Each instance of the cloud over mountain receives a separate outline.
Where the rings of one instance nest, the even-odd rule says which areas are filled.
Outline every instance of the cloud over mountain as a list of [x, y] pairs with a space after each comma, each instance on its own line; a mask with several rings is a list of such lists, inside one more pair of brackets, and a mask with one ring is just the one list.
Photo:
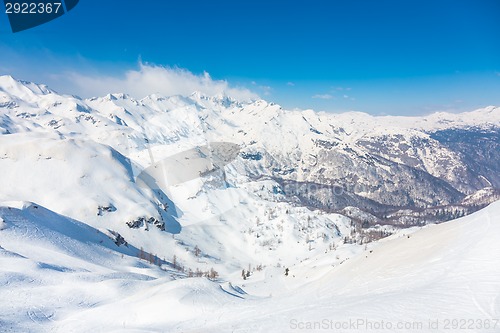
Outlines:
[[124, 92], [136, 98], [142, 98], [153, 92], [166, 96], [177, 95], [187, 96], [196, 91], [210, 96], [224, 94], [235, 99], [247, 101], [258, 98], [258, 95], [246, 88], [232, 86], [225, 80], [215, 80], [206, 72], [199, 75], [193, 73], [185, 69], [174, 67], [165, 67], [140, 62], [137, 70], [128, 70], [120, 75], [90, 75], [79, 72], [71, 72], [66, 78], [76, 89], [82, 97], [101, 96], [109, 93], [118, 92]]

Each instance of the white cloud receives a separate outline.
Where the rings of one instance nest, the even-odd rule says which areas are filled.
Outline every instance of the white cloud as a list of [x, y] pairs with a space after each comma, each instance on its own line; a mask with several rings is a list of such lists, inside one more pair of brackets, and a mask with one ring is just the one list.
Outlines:
[[293, 82], [289, 82], [291, 81], [287, 82], [287, 86], [295, 86], [295, 83]]
[[335, 97], [329, 94], [317, 94], [312, 96], [313, 99], [326, 99], [324, 100], [332, 99]]
[[225, 80], [213, 80], [207, 72], [200, 75], [194, 74], [186, 69], [166, 67], [139, 63], [139, 70], [128, 70], [122, 76], [102, 75], [89, 75], [77, 72], [71, 72], [66, 74], [66, 79], [75, 89], [81, 97], [103, 96], [109, 93], [126, 93], [136, 98], [142, 98], [148, 95], [155, 93], [167, 96], [176, 95], [188, 96], [194, 92], [198, 91], [211, 96], [213, 95], [224, 94], [239, 100], [246, 100], [257, 99], [258, 95], [246, 88], [229, 86], [231, 85]]

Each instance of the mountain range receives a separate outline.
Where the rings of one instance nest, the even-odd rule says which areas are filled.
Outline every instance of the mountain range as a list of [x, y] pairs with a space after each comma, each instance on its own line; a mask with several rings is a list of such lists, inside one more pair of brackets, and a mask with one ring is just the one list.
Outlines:
[[[433, 308], [438, 320], [446, 320], [438, 309], [454, 307], [456, 315], [473, 314], [492, 321], [498, 313], [498, 248], [495, 236], [498, 203], [479, 211], [500, 198], [500, 108], [492, 106], [465, 113], [439, 113], [418, 117], [374, 116], [358, 112], [338, 114], [308, 110], [292, 111], [263, 100], [241, 102], [224, 95], [209, 96], [196, 92], [188, 96], [160, 96], [154, 93], [140, 100], [120, 93], [87, 99], [59, 94], [48, 87], [0, 75], [0, 287], [0, 325], [3, 331], [88, 331], [103, 330], [160, 331], [254, 331], [262, 325], [268, 331], [288, 331], [310, 324], [301, 317], [323, 323], [334, 307], [345, 321], [355, 316], [349, 304], [359, 304], [365, 319], [378, 320], [388, 317], [373, 306], [381, 301], [400, 321], [408, 317], [412, 295], [423, 302], [410, 316], [424, 321], [426, 311]], [[278, 309], [286, 314], [274, 320], [268, 314]], [[429, 297], [426, 282], [440, 298]], [[461, 294], [459, 304], [451, 293]], [[460, 218], [437, 226], [433, 224]]]
[[[437, 222], [472, 212], [497, 199], [500, 186], [500, 108], [490, 107], [460, 114], [437, 113], [422, 117], [373, 116], [357, 112], [334, 114], [324, 112], [284, 110], [278, 105], [261, 100], [242, 102], [223, 96], [207, 96], [196, 92], [187, 97], [150, 95], [138, 101], [124, 94], [110, 94], [104, 97], [82, 100], [77, 97], [60, 95], [45, 86], [16, 80], [4, 75], [0, 80], [0, 133], [19, 137], [42, 136], [46, 139], [107, 149], [127, 168], [131, 179], [149, 166], [161, 161], [170, 178], [168, 186], [196, 178], [203, 172], [218, 170], [229, 177], [222, 186], [266, 181], [273, 184], [272, 201], [281, 201], [333, 213], [353, 212], [352, 206], [360, 209], [378, 223], [411, 225]], [[198, 147], [207, 147], [213, 151], [215, 142], [223, 142], [219, 150], [195, 165], [191, 162], [180, 168], [176, 160], [188, 158], [190, 149], [196, 156]], [[221, 166], [213, 163], [225, 148], [229, 149]], [[165, 183], [165, 174], [153, 179]]]

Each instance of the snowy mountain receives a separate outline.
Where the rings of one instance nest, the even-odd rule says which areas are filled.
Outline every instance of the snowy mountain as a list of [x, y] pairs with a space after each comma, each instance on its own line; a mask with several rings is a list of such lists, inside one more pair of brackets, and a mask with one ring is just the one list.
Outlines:
[[[82, 100], [75, 97], [58, 95], [45, 86], [19, 81], [4, 75], [0, 80], [0, 105], [2, 109], [0, 131], [5, 134], [50, 136], [55, 140], [77, 140], [107, 146], [122, 156], [124, 167], [129, 169], [129, 178], [137, 177], [138, 173], [152, 165], [170, 158], [169, 176], [172, 172], [182, 181], [198, 178], [200, 173], [212, 168], [201, 158], [198, 164], [188, 163], [179, 176], [174, 156], [188, 158], [184, 152], [218, 142], [225, 142], [237, 145], [231, 158], [215, 168], [225, 172], [228, 184], [233, 186], [265, 180], [275, 184], [274, 201], [285, 201], [329, 212], [339, 212], [346, 207], [355, 206], [379, 218], [383, 224], [386, 215], [399, 209], [418, 210], [439, 206], [460, 205], [466, 196], [487, 187], [500, 188], [499, 146], [500, 110], [492, 107], [461, 114], [438, 113], [425, 117], [376, 117], [361, 113], [330, 114], [310, 111], [288, 111], [275, 104], [260, 100], [248, 103], [239, 102], [225, 96], [205, 96], [197, 92], [187, 97], [176, 96], [166, 97], [151, 95], [139, 101], [123, 94], [110, 94], [105, 97]], [[468, 206], [463, 208], [465, 214], [478, 208]], [[178, 180], [171, 180], [167, 185], [177, 185]], [[441, 217], [428, 216], [433, 221]]]
[[[232, 309], [284, 306], [288, 313], [281, 321], [300, 314], [285, 305], [300, 302], [291, 294], [313, 295], [330, 278], [344, 281], [357, 266], [343, 263], [367, 260], [369, 265], [361, 274], [378, 279], [368, 268], [382, 263], [385, 257], [367, 255], [365, 247], [385, 249], [383, 253], [399, 253], [406, 245], [390, 245], [404, 242], [434, 250], [444, 266], [423, 260], [421, 269], [403, 266], [401, 261], [385, 263], [394, 274], [386, 278], [400, 280], [392, 292], [398, 295], [411, 286], [402, 277], [434, 272], [429, 281], [440, 278], [441, 268], [458, 260], [453, 251], [466, 255], [457, 238], [442, 248], [435, 248], [435, 242], [446, 242], [445, 233], [452, 230], [474, 234], [472, 243], [483, 238], [474, 229], [482, 217], [492, 221], [485, 232], [494, 232], [496, 204], [461, 221], [423, 228], [416, 240], [400, 237], [420, 226], [453, 219], [475, 212], [500, 198], [500, 108], [490, 107], [462, 114], [437, 113], [424, 117], [378, 117], [356, 112], [337, 114], [311, 111], [289, 111], [263, 100], [244, 102], [222, 95], [161, 96], [152, 94], [140, 100], [118, 93], [88, 100], [60, 94], [45, 86], [0, 76], [0, 284], [8, 287], [0, 289], [0, 326], [7, 331], [76, 330], [73, 323], [87, 320], [98, 312], [107, 314], [80, 331], [129, 329], [146, 330], [196, 331], [209, 321], [213, 331], [222, 331], [225, 322], [238, 326], [232, 319], [216, 320], [209, 315], [214, 307], [218, 317], [243, 318], [258, 325], [251, 312], [238, 317]], [[344, 283], [320, 295], [324, 306], [334, 294], [346, 292], [345, 302], [359, 302], [355, 289], [372, 288], [367, 279], [350, 285]], [[498, 315], [499, 305], [485, 298], [477, 301], [487, 318]], [[376, 318], [381, 316], [366, 302], [360, 305]], [[444, 279], [443, 287], [458, 288], [455, 279]], [[408, 260], [420, 260], [419, 254], [408, 248]], [[483, 291], [498, 290], [496, 283], [485, 283]], [[161, 318], [166, 309], [175, 309], [175, 317]], [[290, 280], [282, 280], [285, 266], [291, 268]], [[486, 262], [496, 264], [493, 249]], [[15, 302], [4, 302], [21, 292]], [[486, 273], [495, 275], [486, 266], [480, 268]], [[487, 302], [492, 307], [485, 310], [481, 302]], [[48, 293], [55, 296], [43, 301]], [[429, 230], [440, 231], [436, 237]], [[380, 242], [368, 243], [389, 236]]]

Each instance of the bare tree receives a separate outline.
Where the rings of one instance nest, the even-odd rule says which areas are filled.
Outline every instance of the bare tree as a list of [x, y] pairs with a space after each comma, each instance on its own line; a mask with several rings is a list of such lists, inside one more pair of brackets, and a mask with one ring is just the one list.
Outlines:
[[209, 279], [214, 280], [219, 276], [218, 272], [213, 269], [214, 268], [211, 268], [209, 274]]

